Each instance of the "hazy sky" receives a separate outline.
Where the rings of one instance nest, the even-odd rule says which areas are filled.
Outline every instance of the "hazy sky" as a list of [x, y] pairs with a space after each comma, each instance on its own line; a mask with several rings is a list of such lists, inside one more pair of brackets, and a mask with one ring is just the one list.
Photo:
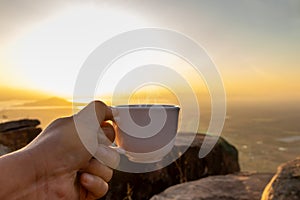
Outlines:
[[299, 98], [300, 83], [298, 79], [300, 72], [300, 0], [252, 0], [166, 1], [159, 0], [153, 1], [65, 1], [1, 0], [0, 7], [0, 85], [33, 88], [66, 95], [72, 94], [72, 88], [81, 64], [92, 50], [104, 41], [112, 36], [125, 31], [143, 27], [158, 27], [176, 30], [194, 39], [205, 48], [210, 56], [218, 67], [223, 78], [228, 97], [263, 98], [267, 97], [276, 98]]

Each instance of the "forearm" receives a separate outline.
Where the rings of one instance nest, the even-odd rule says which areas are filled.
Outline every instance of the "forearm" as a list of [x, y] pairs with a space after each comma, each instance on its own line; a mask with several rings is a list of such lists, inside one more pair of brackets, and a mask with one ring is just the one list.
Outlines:
[[32, 195], [36, 189], [36, 184], [34, 184], [38, 178], [36, 174], [36, 170], [33, 164], [32, 160], [36, 158], [31, 156], [29, 150], [22, 150], [0, 157], [0, 174], [1, 172], [0, 181], [1, 188], [0, 193], [0, 199], [22, 199]]

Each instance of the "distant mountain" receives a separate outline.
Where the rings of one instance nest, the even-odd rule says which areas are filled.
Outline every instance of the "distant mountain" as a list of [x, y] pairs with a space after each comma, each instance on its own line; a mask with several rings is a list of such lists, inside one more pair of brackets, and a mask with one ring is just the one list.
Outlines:
[[30, 90], [26, 89], [14, 88], [3, 86], [0, 85], [0, 101], [20, 100], [33, 100], [31, 99], [39, 100], [44, 99], [49, 97], [49, 95], [44, 93], [40, 91]]
[[64, 99], [56, 97], [52, 97], [50, 98], [44, 99], [29, 103], [26, 103], [20, 106], [72, 106], [72, 102], [70, 102]]

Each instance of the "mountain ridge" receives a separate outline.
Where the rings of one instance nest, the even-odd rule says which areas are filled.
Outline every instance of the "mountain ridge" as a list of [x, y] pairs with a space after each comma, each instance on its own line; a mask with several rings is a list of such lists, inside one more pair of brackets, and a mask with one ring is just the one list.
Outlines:
[[51, 95], [45, 93], [40, 91], [27, 89], [14, 88], [12, 87], [0, 86], [0, 101], [19, 100], [39, 100], [47, 98], [49, 98]]
[[58, 97], [52, 97], [44, 99], [43, 99], [28, 103], [25, 103], [22, 105], [19, 106], [66, 106], [70, 107], [72, 106], [72, 102], [70, 102], [62, 98]]

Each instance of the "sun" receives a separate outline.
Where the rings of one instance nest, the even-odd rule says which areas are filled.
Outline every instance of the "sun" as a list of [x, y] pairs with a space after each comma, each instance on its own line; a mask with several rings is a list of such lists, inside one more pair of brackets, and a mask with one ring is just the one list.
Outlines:
[[91, 52], [104, 41], [120, 33], [141, 27], [146, 26], [146, 22], [134, 14], [111, 8], [105, 7], [101, 8], [93, 6], [85, 6], [69, 7], [62, 12], [50, 18], [35, 26], [31, 31], [24, 35], [17, 41], [12, 49], [11, 55], [11, 59], [13, 70], [21, 73], [29, 87], [65, 96], [70, 96], [72, 95], [76, 78], [82, 64]]

